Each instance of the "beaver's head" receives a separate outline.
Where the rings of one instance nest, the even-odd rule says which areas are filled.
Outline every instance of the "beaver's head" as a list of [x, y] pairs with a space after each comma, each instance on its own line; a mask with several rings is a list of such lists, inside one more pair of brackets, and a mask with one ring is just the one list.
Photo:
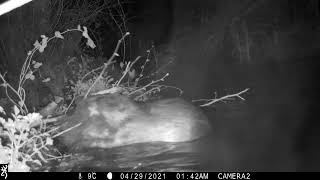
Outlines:
[[91, 118], [98, 117], [103, 117], [104, 121], [108, 123], [112, 128], [118, 128], [124, 123], [137, 114], [141, 111], [141, 109], [138, 104], [137, 104], [128, 97], [119, 95], [117, 94], [109, 94], [95, 98], [95, 101], [91, 101], [88, 105], [87, 109], [89, 113], [89, 117]]

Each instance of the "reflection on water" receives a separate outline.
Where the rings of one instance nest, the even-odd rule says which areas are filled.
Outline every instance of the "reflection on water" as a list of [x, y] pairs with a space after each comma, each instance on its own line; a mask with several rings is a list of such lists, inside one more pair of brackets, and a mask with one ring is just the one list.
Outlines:
[[66, 158], [61, 162], [55, 162], [53, 166], [48, 171], [199, 171], [202, 169], [200, 159], [200, 150], [194, 146], [199, 146], [202, 140], [197, 140], [197, 141], [182, 143], [142, 143], [108, 149], [101, 149], [97, 148], [87, 149], [81, 152], [73, 154], [72, 157]]

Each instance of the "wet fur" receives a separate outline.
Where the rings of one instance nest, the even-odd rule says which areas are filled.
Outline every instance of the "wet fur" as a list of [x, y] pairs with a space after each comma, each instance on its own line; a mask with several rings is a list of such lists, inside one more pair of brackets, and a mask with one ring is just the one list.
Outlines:
[[75, 129], [68, 132], [61, 137], [64, 143], [70, 146], [79, 148], [84, 147], [96, 147], [107, 148], [126, 145], [135, 143], [160, 141], [163, 142], [181, 142], [194, 140], [208, 133], [211, 129], [206, 117], [198, 108], [179, 98], [159, 100], [147, 103], [139, 103], [132, 100], [125, 96], [113, 94], [90, 97], [80, 102], [77, 106], [75, 113], [69, 117], [62, 127], [66, 128], [82, 121], [82, 125]]

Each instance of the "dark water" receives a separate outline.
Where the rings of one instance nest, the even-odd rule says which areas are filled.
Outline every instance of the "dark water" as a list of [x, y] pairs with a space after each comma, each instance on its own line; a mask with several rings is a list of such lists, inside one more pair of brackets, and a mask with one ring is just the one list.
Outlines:
[[204, 143], [198, 140], [197, 141], [184, 143], [143, 143], [108, 149], [101, 149], [97, 148], [91, 149], [87, 149], [82, 152], [75, 153], [70, 157], [65, 158], [63, 161], [57, 162], [53, 162], [49, 167], [45, 168], [50, 171], [196, 171], [200, 171], [203, 169], [200, 156], [201, 152], [199, 148], [199, 144]]
[[[245, 96], [247, 100], [245, 102], [228, 104], [220, 104], [216, 106], [216, 114], [212, 125], [215, 129], [211, 151], [206, 154], [211, 157], [209, 168], [215, 170], [219, 169], [230, 170], [247, 170], [270, 171], [320, 171], [319, 155], [320, 147], [320, 124], [318, 116], [319, 89], [318, 82], [320, 64], [317, 57], [307, 57], [303, 59], [280, 62], [269, 62], [248, 66], [235, 66], [232, 72], [222, 69], [227, 73], [220, 75], [231, 78], [230, 84], [239, 84], [239, 86], [250, 87], [251, 89]], [[223, 79], [222, 86], [228, 83], [228, 79]]]

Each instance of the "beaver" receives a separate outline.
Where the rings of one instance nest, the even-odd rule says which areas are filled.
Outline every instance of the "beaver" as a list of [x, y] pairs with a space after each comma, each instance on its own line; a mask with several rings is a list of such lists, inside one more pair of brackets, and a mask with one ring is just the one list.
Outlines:
[[153, 142], [180, 142], [191, 141], [197, 139], [211, 131], [207, 118], [198, 108], [180, 98], [174, 98], [158, 100], [144, 103], [135, 101], [126, 96], [117, 94], [109, 94], [105, 95], [98, 95], [89, 97], [79, 102], [74, 113], [66, 119], [65, 123], [60, 126], [65, 129], [80, 122], [83, 123], [78, 127], [73, 129], [61, 135], [60, 140], [66, 145], [73, 148], [90, 148], [94, 147], [105, 148], [109, 148], [127, 145], [136, 143]]

